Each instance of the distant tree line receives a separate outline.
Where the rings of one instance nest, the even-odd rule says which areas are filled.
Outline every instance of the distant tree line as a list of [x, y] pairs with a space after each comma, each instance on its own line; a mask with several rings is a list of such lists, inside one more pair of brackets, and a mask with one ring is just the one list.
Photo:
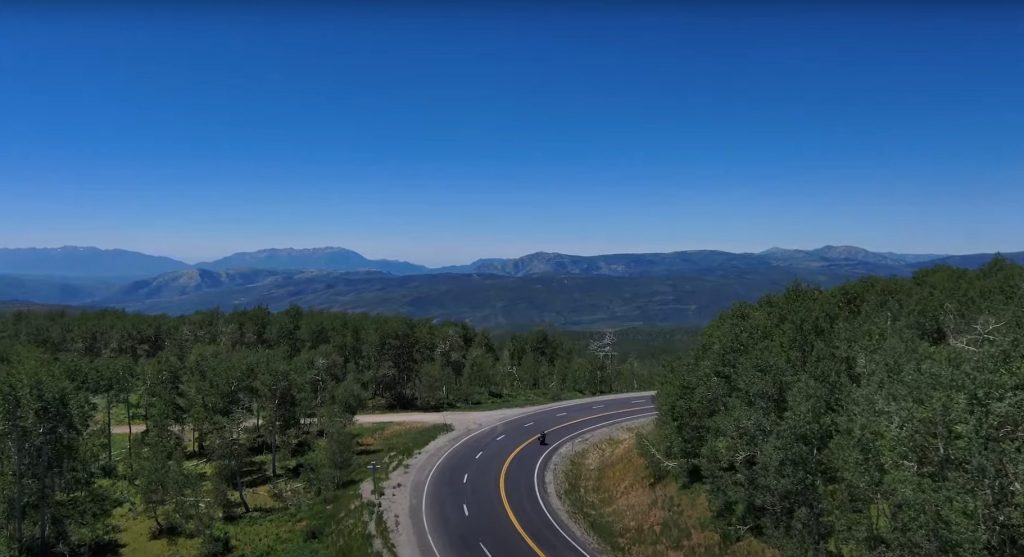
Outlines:
[[[177, 532], [202, 538], [206, 553], [222, 553], [226, 542], [215, 526], [223, 517], [250, 511], [243, 477], [251, 472], [254, 454], [270, 454], [266, 475], [278, 477], [280, 458], [316, 443], [301, 469], [316, 492], [328, 493], [345, 482], [352, 457], [351, 417], [361, 409], [438, 409], [526, 396], [547, 398], [649, 387], [655, 382], [652, 367], [634, 359], [620, 360], [575, 338], [543, 330], [510, 335], [497, 344], [488, 333], [460, 323], [441, 323], [405, 318], [290, 309], [275, 314], [263, 308], [232, 312], [208, 311], [180, 317], [135, 315], [118, 311], [16, 312], [0, 316], [0, 554], [89, 554], [108, 550], [114, 536], [109, 515], [119, 503], [109, 480], [125, 479], [158, 533]], [[114, 414], [125, 422], [145, 425], [143, 434], [128, 435], [126, 462], [114, 462]]]
[[692, 356], [670, 365], [667, 383], [657, 396], [661, 412], [653, 467], [708, 490], [723, 529], [737, 536], [754, 535], [778, 547], [787, 556], [1024, 556], [1024, 268], [997, 258], [976, 272], [941, 266], [921, 271], [909, 279], [868, 278], [827, 291], [801, 286], [732, 308], [708, 326]]

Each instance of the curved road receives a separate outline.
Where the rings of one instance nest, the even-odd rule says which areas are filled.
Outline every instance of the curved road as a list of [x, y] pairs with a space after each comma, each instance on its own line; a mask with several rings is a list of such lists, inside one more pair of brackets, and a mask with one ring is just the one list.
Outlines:
[[[598, 428], [653, 415], [656, 411], [651, 395], [633, 395], [601, 400], [567, 404], [523, 414], [474, 431], [461, 439], [434, 462], [423, 488], [418, 529], [422, 530], [422, 555], [442, 557], [535, 557], [596, 556], [592, 549], [576, 536], [550, 508], [544, 486], [544, 474], [552, 452], [569, 444], [574, 437]], [[547, 446], [541, 446], [537, 438], [541, 431], [547, 431]]]

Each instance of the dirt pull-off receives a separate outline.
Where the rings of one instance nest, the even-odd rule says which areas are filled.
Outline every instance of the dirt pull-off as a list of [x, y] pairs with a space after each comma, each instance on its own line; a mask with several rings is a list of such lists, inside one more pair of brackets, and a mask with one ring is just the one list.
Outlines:
[[[510, 416], [526, 410], [522, 408], [487, 411], [424, 412], [402, 412], [355, 415], [354, 422], [363, 424], [374, 423], [412, 422], [421, 423], [451, 423], [455, 429], [486, 422], [495, 417]], [[129, 427], [126, 423], [111, 426], [112, 434], [129, 434]], [[135, 434], [143, 432], [146, 428], [145, 424], [139, 423], [131, 425], [131, 433]], [[255, 423], [254, 419], [250, 425]]]

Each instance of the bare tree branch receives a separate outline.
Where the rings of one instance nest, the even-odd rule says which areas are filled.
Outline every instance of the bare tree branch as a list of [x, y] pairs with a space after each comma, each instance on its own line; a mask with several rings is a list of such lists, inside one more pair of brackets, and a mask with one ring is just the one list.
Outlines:
[[679, 462], [677, 461], [670, 461], [663, 457], [643, 435], [639, 435], [639, 437], [655, 457], [661, 462], [664, 467], [670, 468], [678, 466]]

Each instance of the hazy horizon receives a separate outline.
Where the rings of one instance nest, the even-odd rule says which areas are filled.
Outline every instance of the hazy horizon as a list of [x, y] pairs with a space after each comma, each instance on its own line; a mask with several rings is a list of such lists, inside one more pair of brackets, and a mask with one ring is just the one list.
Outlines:
[[439, 267], [468, 264], [480, 259], [491, 258], [516, 258], [540, 252], [547, 252], [578, 256], [593, 256], [619, 254], [665, 253], [685, 251], [702, 250], [756, 254], [775, 248], [798, 250], [812, 250], [829, 246], [844, 247], [848, 246], [855, 247], [878, 253], [895, 253], [909, 255], [935, 255], [952, 256], [979, 253], [1016, 252], [1022, 249], [998, 250], [985, 250], [967, 253], [956, 253], [940, 251], [920, 252], [910, 252], [888, 249], [877, 249], [841, 243], [826, 243], [813, 246], [769, 246], [761, 249], [739, 250], [730, 250], [711, 247], [703, 247], [655, 250], [646, 249], [628, 250], [601, 251], [590, 253], [583, 253], [544, 249], [538, 249], [527, 252], [505, 255], [489, 255], [472, 259], [434, 264], [415, 259], [404, 259], [378, 256], [350, 246], [334, 245], [290, 246], [268, 246], [261, 248], [234, 251], [200, 259], [192, 259], [177, 257], [171, 254], [142, 249], [140, 250], [124, 248], [119, 246], [99, 246], [68, 244], [45, 246], [0, 246], [0, 249], [28, 249], [95, 248], [103, 250], [123, 249], [153, 256], [165, 256], [192, 265], [205, 262], [210, 262], [232, 255], [271, 249], [290, 249], [303, 250], [333, 248], [342, 248], [352, 250], [371, 260], [380, 260], [384, 259], [402, 261], [432, 267]]

